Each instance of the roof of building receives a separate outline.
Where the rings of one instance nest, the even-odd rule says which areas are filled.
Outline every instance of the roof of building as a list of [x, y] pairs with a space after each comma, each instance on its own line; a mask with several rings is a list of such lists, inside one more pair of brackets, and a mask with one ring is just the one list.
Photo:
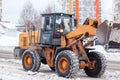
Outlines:
[[71, 14], [63, 13], [48, 13], [44, 14], [40, 14], [43, 16], [50, 15], [64, 15], [73, 16]]
[[9, 22], [0, 22], [0, 25], [4, 28], [12, 29], [16, 29], [16, 26], [13, 24]]

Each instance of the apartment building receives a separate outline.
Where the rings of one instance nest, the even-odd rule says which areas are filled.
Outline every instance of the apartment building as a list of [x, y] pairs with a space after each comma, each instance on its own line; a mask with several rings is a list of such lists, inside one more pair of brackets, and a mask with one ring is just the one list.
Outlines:
[[2, 18], [2, 0], [0, 0], [0, 22]]
[[113, 0], [113, 13], [114, 21], [116, 22], [120, 22], [120, 0]]
[[[87, 18], [97, 19], [95, 18], [98, 16], [100, 20], [101, 18], [101, 1], [99, 0], [79, 0], [79, 17], [80, 21], [79, 19], [81, 25], [85, 20]], [[72, 10], [73, 15], [76, 11], [75, 5], [76, 7], [75, 1], [77, 0], [66, 0], [62, 1], [64, 0], [58, 0], [61, 1], [62, 5], [62, 11], [66, 13], [70, 13], [72, 11], [68, 10], [71, 8]], [[72, 5], [70, 5], [70, 1], [72, 1]]]

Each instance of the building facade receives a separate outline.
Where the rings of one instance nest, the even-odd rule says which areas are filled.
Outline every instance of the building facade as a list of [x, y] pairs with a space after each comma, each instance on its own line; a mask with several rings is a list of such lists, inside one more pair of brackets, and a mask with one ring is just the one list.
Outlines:
[[0, 22], [2, 18], [2, 0], [0, 0]]
[[[87, 18], [96, 19], [97, 15], [100, 21], [101, 17], [101, 1], [99, 0], [79, 0], [79, 17], [80, 21], [79, 19], [81, 25], [85, 20]], [[64, 0], [62, 3], [63, 3], [62, 7], [64, 8], [62, 8], [63, 12], [67, 13], [71, 13], [72, 11], [72, 14], [75, 14], [76, 10], [75, 6], [76, 8], [76, 4], [75, 1], [77, 0]], [[71, 2], [72, 1], [72, 5], [70, 4]]]
[[113, 3], [113, 13], [114, 21], [116, 22], [120, 22], [120, 0], [114, 0]]

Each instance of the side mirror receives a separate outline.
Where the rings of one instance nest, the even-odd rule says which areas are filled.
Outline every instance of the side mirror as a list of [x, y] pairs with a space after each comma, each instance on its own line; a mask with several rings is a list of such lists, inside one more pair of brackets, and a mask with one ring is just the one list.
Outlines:
[[77, 20], [75, 18], [74, 20], [74, 26], [78, 25], [77, 24]]

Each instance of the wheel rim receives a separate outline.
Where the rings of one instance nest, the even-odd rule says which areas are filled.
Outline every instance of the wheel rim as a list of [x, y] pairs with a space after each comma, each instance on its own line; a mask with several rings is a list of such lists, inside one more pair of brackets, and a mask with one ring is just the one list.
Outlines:
[[68, 69], [69, 63], [67, 59], [63, 57], [59, 59], [61, 60], [58, 61], [58, 66], [59, 70], [63, 73], [67, 71]]
[[97, 66], [97, 60], [94, 58], [90, 58], [91, 66], [90, 68], [93, 70], [95, 70]]
[[24, 59], [24, 63], [26, 67], [30, 67], [32, 64], [32, 57], [28, 54], [27, 54]]

